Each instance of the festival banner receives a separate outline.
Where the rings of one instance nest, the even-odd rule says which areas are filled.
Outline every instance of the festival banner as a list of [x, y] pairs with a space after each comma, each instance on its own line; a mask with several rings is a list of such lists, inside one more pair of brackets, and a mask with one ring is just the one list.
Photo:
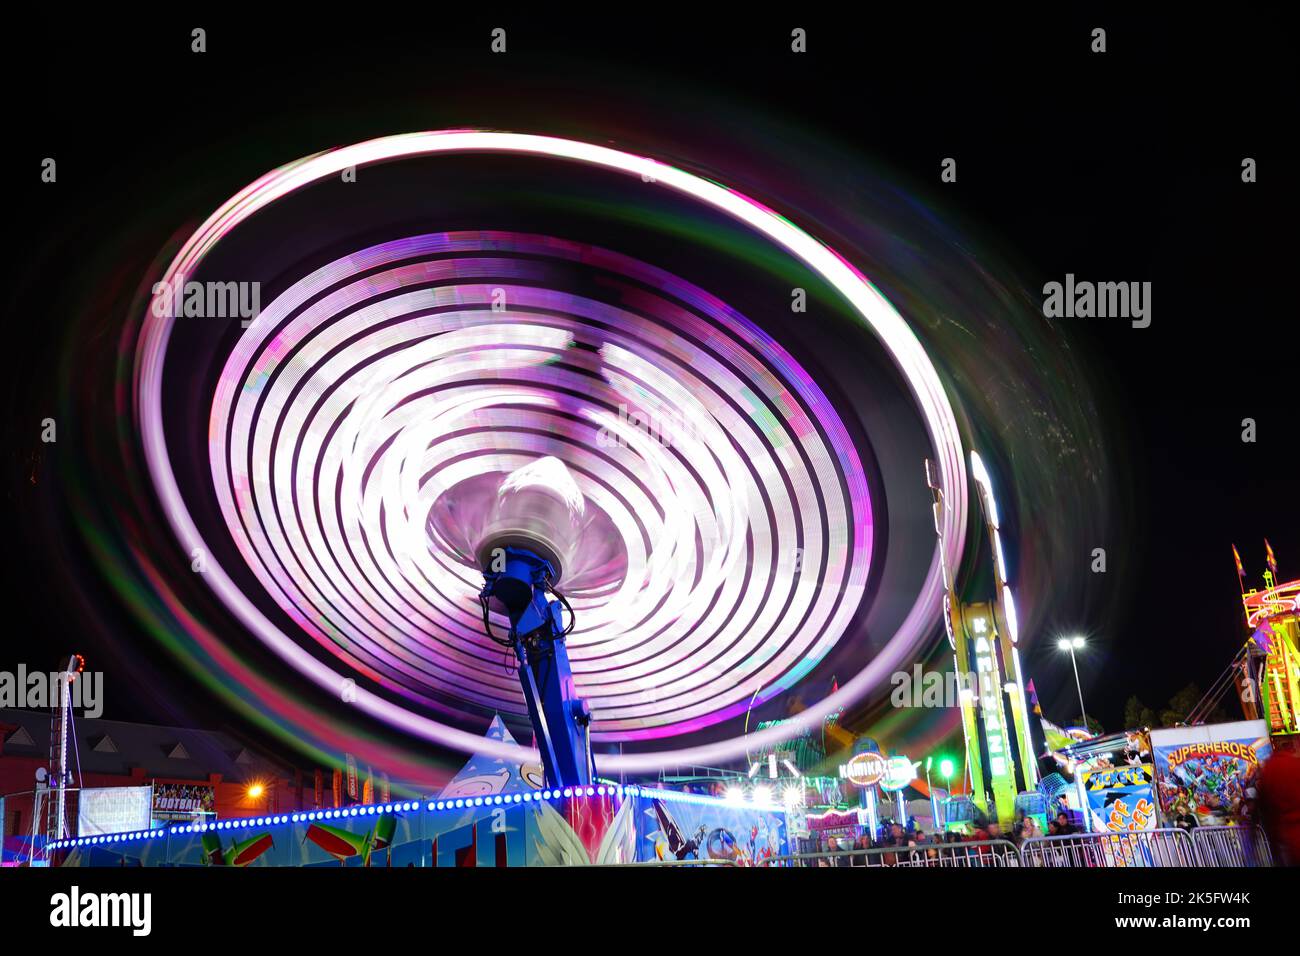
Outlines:
[[349, 803], [355, 803], [359, 802], [360, 796], [360, 789], [358, 781], [358, 773], [356, 761], [354, 755], [350, 753], [346, 753], [346, 783], [347, 781], [346, 793]]
[[1256, 720], [1210, 725], [1152, 730], [1151, 740], [1160, 816], [1164, 826], [1174, 826], [1178, 818], [1193, 814], [1199, 825], [1226, 825], [1237, 821], [1250, 794], [1257, 784], [1260, 767], [1272, 752], [1266, 721]]
[[148, 786], [137, 787], [84, 788], [78, 793], [78, 835], [82, 837], [116, 834], [150, 829], [153, 800], [152, 788]]

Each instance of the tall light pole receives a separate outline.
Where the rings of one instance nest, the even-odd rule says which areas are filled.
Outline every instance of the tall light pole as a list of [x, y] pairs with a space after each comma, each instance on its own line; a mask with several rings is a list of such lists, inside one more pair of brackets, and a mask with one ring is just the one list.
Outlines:
[[1058, 649], [1069, 652], [1076, 681], [1076, 687], [1078, 694], [1083, 722], [1085, 731], [1090, 732], [1080, 682], [1075, 651], [1085, 646], [1085, 641], [1083, 637], [1076, 636], [1072, 638], [1063, 638], [1058, 641]]

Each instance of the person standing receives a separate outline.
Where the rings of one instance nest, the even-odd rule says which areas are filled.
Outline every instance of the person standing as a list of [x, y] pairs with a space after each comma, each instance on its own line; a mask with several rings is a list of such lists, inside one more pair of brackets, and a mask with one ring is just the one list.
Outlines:
[[1283, 866], [1300, 866], [1300, 756], [1293, 752], [1279, 750], [1264, 762], [1259, 774], [1257, 793], [1257, 814], [1274, 852], [1275, 862]]

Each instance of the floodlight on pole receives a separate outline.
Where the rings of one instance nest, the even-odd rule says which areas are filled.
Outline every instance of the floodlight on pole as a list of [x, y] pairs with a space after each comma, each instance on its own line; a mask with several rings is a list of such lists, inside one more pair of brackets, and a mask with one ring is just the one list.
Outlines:
[[1081, 715], [1085, 731], [1089, 730], [1087, 716], [1082, 693], [1075, 651], [1083, 648], [1087, 645], [1085, 639], [1079, 635], [1071, 638], [1061, 638], [1058, 642], [1058, 648], [1069, 653], [1076, 682], [1076, 686], [1081, 710]]

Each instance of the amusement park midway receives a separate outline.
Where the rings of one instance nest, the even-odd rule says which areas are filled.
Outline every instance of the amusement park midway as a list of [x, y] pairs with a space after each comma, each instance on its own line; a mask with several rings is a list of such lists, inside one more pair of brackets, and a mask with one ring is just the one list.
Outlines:
[[947, 950], [981, 944], [1106, 946], [1113, 931], [1142, 946], [1171, 931], [1293, 940], [1300, 855], [1300, 530], [1296, 495], [1296, 355], [1290, 223], [1295, 50], [1278, 11], [1227, 8], [1208, 23], [1178, 12], [883, 9], [700, 11], [442, 7], [247, 18], [188, 8], [84, 23], [40, 9], [12, 53], [11, 154], [3, 447], [6, 626], [0, 640], [0, 950], [116, 939], [366, 952], [411, 940], [468, 947], [781, 946]]

